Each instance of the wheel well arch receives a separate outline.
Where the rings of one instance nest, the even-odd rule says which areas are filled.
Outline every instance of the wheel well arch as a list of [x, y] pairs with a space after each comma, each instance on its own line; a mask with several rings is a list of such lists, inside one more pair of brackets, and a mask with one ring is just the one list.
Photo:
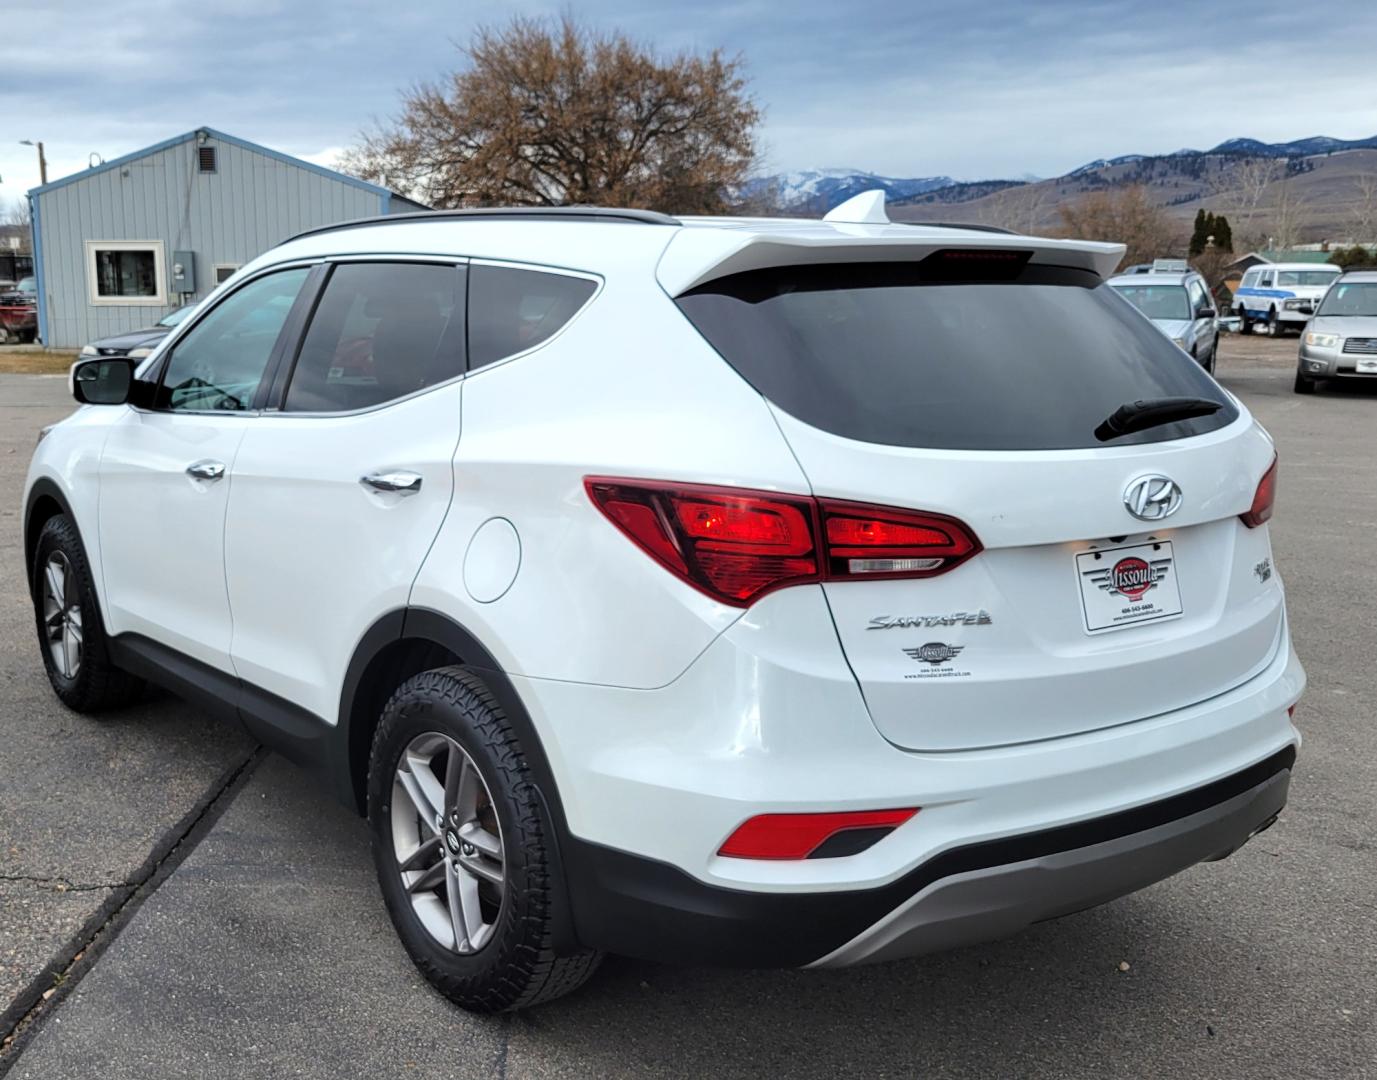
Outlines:
[[26, 578], [32, 588], [34, 557], [39, 536], [46, 522], [57, 515], [65, 514], [76, 522], [65, 497], [54, 481], [44, 478], [36, 481], [30, 491], [26, 503], [24, 523], [24, 553]]
[[341, 694], [336, 745], [337, 759], [332, 770], [340, 798], [362, 815], [366, 813], [367, 771], [373, 736], [386, 701], [403, 681], [423, 671], [455, 664], [468, 668], [484, 680], [502, 708], [519, 741], [540, 797], [558, 834], [564, 835], [566, 828], [561, 799], [541, 739], [511, 679], [477, 637], [449, 616], [426, 608], [410, 607], [385, 614], [363, 635], [348, 668]]

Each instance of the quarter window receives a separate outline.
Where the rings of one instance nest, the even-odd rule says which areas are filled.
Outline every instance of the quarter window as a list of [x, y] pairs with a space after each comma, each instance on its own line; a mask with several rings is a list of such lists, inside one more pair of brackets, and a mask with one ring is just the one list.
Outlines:
[[561, 330], [597, 290], [594, 281], [569, 275], [479, 264], [473, 264], [469, 271], [469, 299], [468, 344], [471, 370], [539, 345]]
[[310, 270], [298, 268], [269, 275], [250, 282], [220, 303], [176, 345], [158, 393], [158, 407], [175, 411], [241, 411], [249, 408], [288, 315]]
[[303, 342], [283, 406], [284, 412], [350, 412], [382, 404], [459, 376], [463, 371], [463, 271], [454, 265], [390, 263], [344, 263], [334, 268]]

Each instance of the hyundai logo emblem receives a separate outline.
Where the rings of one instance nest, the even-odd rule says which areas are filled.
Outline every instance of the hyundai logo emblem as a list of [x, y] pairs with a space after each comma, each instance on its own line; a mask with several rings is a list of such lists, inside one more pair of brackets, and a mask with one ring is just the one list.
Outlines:
[[1130, 483], [1124, 493], [1124, 505], [1132, 515], [1141, 520], [1154, 521], [1168, 517], [1178, 509], [1182, 500], [1182, 492], [1176, 482], [1165, 476], [1153, 474], [1137, 478]]

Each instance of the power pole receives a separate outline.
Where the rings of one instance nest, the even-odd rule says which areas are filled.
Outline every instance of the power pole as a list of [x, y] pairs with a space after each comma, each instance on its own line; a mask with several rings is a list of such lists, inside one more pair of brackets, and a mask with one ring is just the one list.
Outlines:
[[44, 145], [42, 141], [35, 142], [27, 139], [21, 141], [20, 145], [28, 145], [36, 147], [39, 161], [40, 175], [40, 181], [41, 185], [46, 185], [48, 181], [47, 172], [47, 165], [44, 150]]

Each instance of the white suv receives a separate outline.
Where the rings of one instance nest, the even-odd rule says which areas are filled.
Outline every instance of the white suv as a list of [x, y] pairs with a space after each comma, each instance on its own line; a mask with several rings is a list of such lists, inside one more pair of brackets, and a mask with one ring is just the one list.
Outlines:
[[1240, 404], [1102, 283], [1122, 255], [1120, 246], [886, 223], [873, 202], [816, 220], [675, 219], [636, 211], [447, 211], [344, 225], [295, 237], [242, 269], [144, 361], [95, 357], [72, 369], [78, 412], [46, 433], [31, 464], [25, 503], [26, 551], [43, 657], [56, 694], [80, 712], [126, 703], [148, 678], [227, 716], [327, 781], [370, 822], [381, 889], [401, 939], [426, 977], [461, 1006], [488, 1011], [525, 1006], [577, 987], [605, 951], [670, 962], [828, 967], [899, 957], [986, 938], [1099, 903], [1238, 848], [1282, 810], [1299, 739], [1288, 714], [1304, 688], [1267, 536], [1276, 476], [1273, 442]]

